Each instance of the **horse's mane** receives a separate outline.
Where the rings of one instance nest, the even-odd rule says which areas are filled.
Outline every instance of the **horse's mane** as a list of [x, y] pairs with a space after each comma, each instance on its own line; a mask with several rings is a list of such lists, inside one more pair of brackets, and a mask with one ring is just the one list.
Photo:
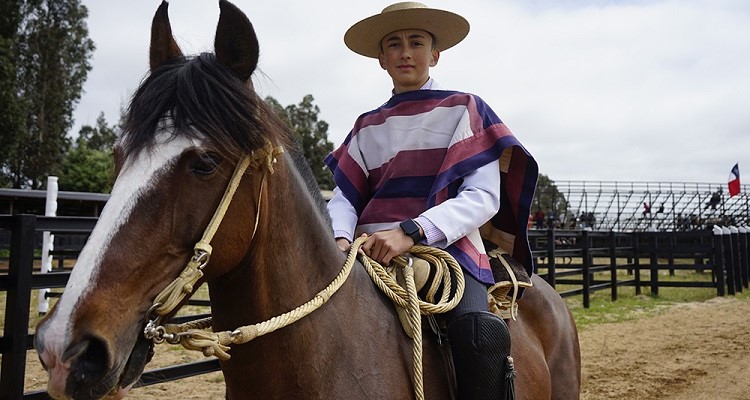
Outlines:
[[267, 139], [284, 146], [288, 151], [307, 188], [314, 199], [318, 209], [325, 217], [329, 218], [320, 189], [289, 126], [281, 119], [271, 107], [251, 90], [249, 86], [218, 61], [214, 54], [203, 53], [195, 57], [180, 59], [155, 70], [143, 81], [135, 93], [128, 109], [120, 145], [126, 158], [154, 144], [154, 136], [160, 124], [168, 118], [173, 135], [187, 135], [198, 138], [200, 134], [214, 144], [220, 152], [236, 160], [256, 149], [263, 147]]
[[201, 135], [216, 146], [221, 153], [237, 159], [264, 145], [267, 138], [289, 145], [289, 136], [275, 112], [249, 88], [248, 84], [240, 79], [218, 61], [214, 54], [204, 53], [192, 58], [181, 58], [154, 71], [143, 81], [135, 93], [127, 112], [121, 144], [125, 157], [153, 145], [154, 135], [162, 121], [170, 121], [173, 134], [187, 135], [197, 137]]
[[326, 202], [322, 195], [321, 191], [316, 179], [299, 146], [290, 146], [291, 150], [289, 152], [291, 157], [307, 188], [314, 200], [318, 210], [326, 220], [328, 222], [328, 226], [331, 226], [331, 222], [330, 215], [327, 210]]

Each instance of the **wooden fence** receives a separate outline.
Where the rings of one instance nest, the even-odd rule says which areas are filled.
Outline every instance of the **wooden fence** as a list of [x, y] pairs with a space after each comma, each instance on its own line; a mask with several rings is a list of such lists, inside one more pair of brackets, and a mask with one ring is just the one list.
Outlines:
[[[625, 286], [633, 287], [637, 294], [646, 286], [654, 294], [658, 294], [660, 287], [703, 287], [714, 288], [718, 296], [736, 293], [748, 288], [749, 256], [749, 230], [744, 228], [717, 228], [713, 231], [681, 232], [641, 232], [637, 233], [549, 230], [530, 230], [530, 241], [541, 275], [565, 297], [582, 295], [584, 307], [589, 307], [591, 293], [601, 290], [609, 290], [613, 301], [617, 300], [619, 288]], [[33, 349], [33, 333], [29, 333], [29, 311], [32, 290], [46, 288], [64, 288], [70, 273], [61, 268], [49, 273], [34, 272], [34, 261], [39, 237], [45, 230], [57, 235], [80, 235], [90, 233], [96, 222], [96, 218], [76, 217], [43, 217], [31, 215], [0, 215], [0, 231], [9, 231], [11, 236], [7, 271], [0, 271], [0, 291], [6, 292], [5, 320], [0, 345], [2, 360], [0, 367], [0, 399], [47, 399], [46, 391], [24, 392], [24, 376], [27, 350]], [[210, 359], [145, 372], [135, 387], [165, 382], [219, 370], [218, 360]], [[712, 277], [710, 281], [675, 281], [659, 279], [659, 272], [667, 270], [672, 273], [680, 269], [709, 270]], [[68, 249], [57, 255], [75, 259], [75, 252]], [[648, 280], [642, 278], [642, 271], [650, 271]], [[625, 280], [617, 271], [629, 271]], [[202, 316], [183, 317], [180, 322]]]

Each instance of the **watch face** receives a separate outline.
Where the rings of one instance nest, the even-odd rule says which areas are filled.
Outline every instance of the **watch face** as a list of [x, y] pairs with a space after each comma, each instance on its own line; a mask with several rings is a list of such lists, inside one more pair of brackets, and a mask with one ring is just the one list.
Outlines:
[[412, 220], [404, 220], [400, 225], [402, 229], [407, 235], [411, 236], [415, 234], [415, 233], [419, 231], [419, 229], [415, 222]]
[[399, 224], [404, 233], [412, 238], [415, 244], [421, 240], [421, 236], [419, 232], [419, 226], [413, 220], [409, 219], [404, 221]]

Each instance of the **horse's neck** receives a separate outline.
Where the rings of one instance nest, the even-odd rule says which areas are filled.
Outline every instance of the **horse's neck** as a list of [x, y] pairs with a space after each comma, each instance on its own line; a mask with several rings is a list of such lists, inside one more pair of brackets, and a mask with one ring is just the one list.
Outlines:
[[229, 303], [239, 301], [253, 306], [242, 317], [249, 319], [266, 319], [292, 309], [309, 300], [334, 279], [344, 262], [344, 255], [338, 250], [328, 221], [314, 198], [310, 193], [288, 157], [285, 162], [277, 164], [275, 174], [266, 176], [266, 183], [263, 189], [260, 221], [245, 262], [212, 284], [212, 299], [217, 298], [217, 306], [221, 306], [221, 299], [229, 297]]
[[[411, 353], [410, 342], [399, 325], [390, 300], [380, 294], [361, 266], [355, 265], [347, 281], [322, 307], [292, 325], [276, 331], [247, 345], [233, 348], [231, 364], [223, 367], [228, 387], [240, 397], [256, 392], [259, 398], [318, 398], [323, 392], [332, 398], [369, 398], [374, 393], [382, 393], [385, 398], [404, 398], [409, 391]], [[233, 330], [239, 326], [262, 322], [303, 305], [331, 283], [342, 269], [346, 257], [336, 246], [328, 220], [323, 216], [316, 201], [300, 182], [296, 171], [281, 179], [275, 175], [268, 182], [258, 231], [249, 252], [248, 262], [210, 284], [215, 330]], [[286, 387], [294, 396], [280, 395]], [[370, 372], [358, 376], [365, 364]], [[392, 382], [390, 388], [381, 388], [384, 381]], [[349, 384], [356, 379], [357, 385]]]

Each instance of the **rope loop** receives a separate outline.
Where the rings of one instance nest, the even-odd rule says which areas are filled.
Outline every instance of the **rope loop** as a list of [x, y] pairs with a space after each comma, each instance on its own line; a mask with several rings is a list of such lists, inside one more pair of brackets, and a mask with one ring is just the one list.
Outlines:
[[[412, 377], [416, 400], [424, 400], [422, 352], [422, 340], [421, 315], [429, 315], [448, 312], [453, 309], [462, 298], [465, 286], [464, 278], [459, 264], [450, 254], [443, 250], [427, 246], [415, 245], [408, 251], [407, 255], [397, 257], [392, 260], [390, 266], [384, 267], [374, 260], [366, 256], [361, 257], [362, 264], [376, 285], [400, 308], [405, 310], [406, 318], [401, 318], [404, 329], [413, 340], [413, 358], [414, 369]], [[413, 262], [412, 257], [424, 260], [437, 267], [435, 277], [428, 294], [430, 300], [442, 284], [442, 296], [436, 303], [424, 301], [418, 298], [416, 286], [414, 280]], [[403, 288], [393, 276], [394, 266], [401, 269], [404, 277], [406, 288]], [[449, 298], [451, 290], [451, 271], [456, 280], [456, 291], [452, 298]], [[352, 248], [359, 249], [366, 238], [364, 235], [352, 243]]]
[[[421, 316], [447, 312], [455, 307], [463, 295], [465, 284], [461, 268], [449, 252], [431, 247], [418, 245], [412, 247], [407, 255], [395, 258], [389, 267], [385, 267], [366, 256], [361, 257], [362, 264], [374, 282], [406, 315], [404, 329], [413, 340], [414, 373], [412, 377], [415, 395], [418, 400], [424, 400], [423, 388]], [[256, 338], [287, 326], [310, 314], [328, 301], [333, 294], [337, 292], [349, 276], [360, 249], [368, 236], [362, 235], [353, 242], [341, 271], [333, 281], [306, 303], [290, 311], [257, 324], [241, 327], [233, 331], [211, 332], [211, 318], [185, 323], [151, 327], [149, 332], [159, 332], [153, 338], [154, 342], [163, 342], [166, 338], [170, 343], [178, 341], [186, 349], [200, 351], [206, 356], [214, 356], [224, 361], [230, 359], [230, 345], [246, 343]], [[175, 308], [184, 299], [187, 288], [192, 294], [192, 287], [203, 275], [201, 263], [205, 259], [200, 256], [194, 258], [177, 279], [168, 286], [157, 298], [153, 311], [158, 317], [153, 322], [158, 322], [161, 317]], [[432, 297], [442, 284], [442, 297], [436, 302], [427, 302], [418, 298], [412, 263], [412, 257], [424, 260], [438, 267], [435, 278], [428, 295]], [[456, 290], [451, 299], [451, 275], [455, 276]], [[405, 289], [397, 281], [398, 273], [402, 274], [405, 284]], [[175, 290], [179, 286], [184, 290]]]

